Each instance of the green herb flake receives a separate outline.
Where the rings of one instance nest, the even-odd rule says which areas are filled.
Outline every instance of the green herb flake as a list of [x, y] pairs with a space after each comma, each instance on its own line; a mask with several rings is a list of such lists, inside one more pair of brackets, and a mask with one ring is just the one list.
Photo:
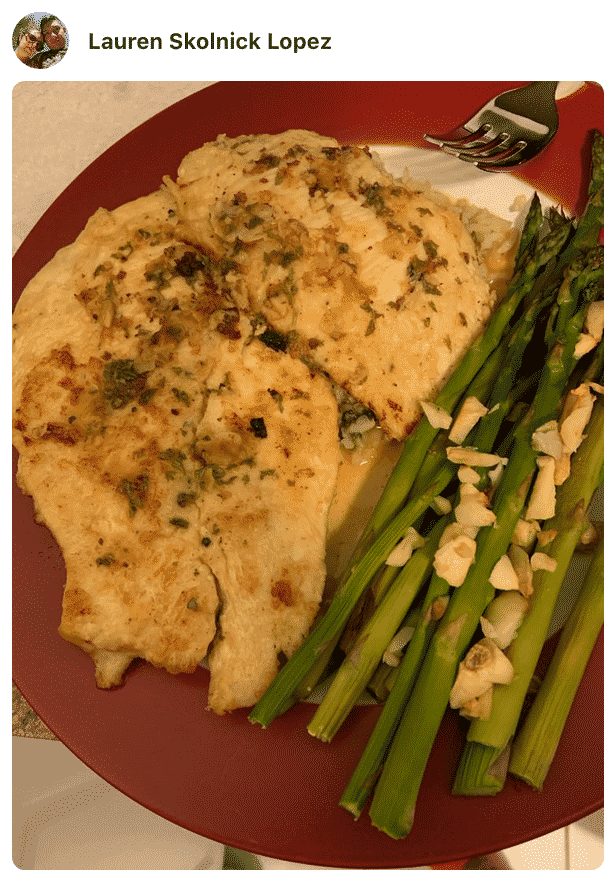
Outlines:
[[252, 229], [264, 222], [263, 218], [256, 214], [253, 214], [245, 224], [248, 229]]
[[181, 492], [177, 495], [176, 500], [177, 504], [182, 508], [194, 503], [197, 498], [197, 493], [193, 492]]
[[255, 164], [259, 169], [270, 169], [278, 167], [281, 161], [281, 157], [271, 154], [263, 154], [260, 158], [256, 159]]
[[174, 468], [183, 474], [185, 474], [185, 469], [183, 463], [187, 456], [181, 451], [170, 448], [161, 453], [159, 459], [170, 462], [173, 467]]
[[283, 404], [283, 398], [282, 394], [278, 391], [274, 389], [268, 389], [268, 392], [271, 396], [276, 402], [278, 406], [281, 413], [283, 413], [284, 409]]
[[257, 336], [260, 341], [270, 348], [277, 351], [285, 352], [288, 346], [288, 340], [285, 335], [271, 328], [267, 328], [264, 332]]
[[125, 495], [128, 500], [129, 510], [129, 516], [133, 517], [138, 509], [142, 508], [144, 504], [149, 486], [149, 478], [147, 474], [141, 474], [136, 477], [135, 480], [123, 479], [120, 484], [119, 489], [121, 493]]
[[188, 602], [186, 608], [193, 611], [197, 611], [199, 610], [197, 601], [193, 598], [191, 598]]
[[118, 247], [118, 252], [112, 254], [112, 257], [117, 259], [121, 261], [126, 261], [133, 252], [133, 247], [129, 242], [123, 245]]
[[119, 409], [140, 396], [145, 389], [146, 383], [146, 375], [137, 371], [132, 359], [115, 359], [106, 364], [103, 373], [103, 393], [105, 401], [114, 409]]
[[433, 241], [427, 238], [423, 244], [425, 250], [430, 259], [436, 259], [438, 252], [438, 245]]
[[147, 405], [151, 400], [157, 390], [154, 388], [146, 388], [140, 395], [138, 399], [139, 404], [143, 406]]
[[383, 195], [385, 191], [384, 187], [379, 183], [367, 184], [363, 178], [360, 178], [358, 190], [360, 194], [364, 196], [365, 200], [363, 205], [373, 209], [377, 216], [391, 215], [392, 211], [385, 203]]
[[265, 469], [260, 471], [260, 480], [263, 480], [268, 477], [278, 478], [279, 476], [275, 469]]
[[190, 407], [190, 398], [187, 392], [183, 390], [178, 389], [177, 387], [173, 387], [172, 390], [173, 394], [177, 400], [184, 404], [186, 407]]
[[174, 517], [169, 520], [169, 523], [173, 526], [180, 528], [186, 529], [190, 526], [189, 521], [184, 518], [178, 517]]

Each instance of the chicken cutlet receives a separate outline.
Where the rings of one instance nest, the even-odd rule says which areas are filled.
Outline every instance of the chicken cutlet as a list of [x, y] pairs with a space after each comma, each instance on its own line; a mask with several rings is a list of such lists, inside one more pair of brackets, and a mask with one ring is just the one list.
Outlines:
[[135, 656], [173, 672], [191, 672], [208, 653], [211, 663], [211, 706], [218, 712], [253, 703], [276, 670], [277, 660], [297, 647], [313, 620], [324, 585], [324, 549], [327, 511], [333, 495], [338, 459], [336, 403], [325, 378], [257, 340], [251, 319], [239, 313], [229, 293], [232, 262], [186, 245], [178, 238], [173, 201], [165, 190], [112, 211], [98, 210], [75, 243], [61, 251], [28, 285], [16, 308], [14, 320], [14, 442], [19, 452], [18, 484], [33, 496], [38, 519], [49, 527], [63, 551], [66, 567], [60, 634], [92, 656], [99, 687], [115, 686]]
[[184, 235], [191, 241], [235, 262], [232, 296], [243, 311], [260, 314], [290, 353], [324, 372], [353, 397], [372, 410], [389, 437], [403, 439], [421, 414], [420, 401], [433, 398], [484, 325], [497, 301], [475, 241], [457, 214], [423, 192], [412, 190], [391, 177], [365, 148], [341, 145], [334, 139], [299, 130], [268, 136], [220, 137], [187, 155], [179, 168], [176, 182], [166, 181], [175, 197]]

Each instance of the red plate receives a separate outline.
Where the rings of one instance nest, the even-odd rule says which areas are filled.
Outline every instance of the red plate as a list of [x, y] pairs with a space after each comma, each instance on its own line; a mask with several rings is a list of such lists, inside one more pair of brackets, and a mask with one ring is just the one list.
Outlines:
[[[120, 690], [97, 690], [90, 658], [58, 637], [64, 567], [60, 551], [48, 531], [35, 523], [32, 502], [14, 486], [14, 680], [28, 701], [58, 737], [97, 774], [138, 803], [189, 830], [231, 846], [275, 858], [323, 866], [364, 869], [414, 867], [473, 857], [521, 843], [571, 823], [603, 806], [603, 639], [595, 648], [543, 791], [539, 793], [511, 780], [496, 798], [457, 798], [449, 790], [463, 742], [463, 720], [447, 713], [425, 774], [413, 830], [406, 840], [395, 841], [371, 827], [367, 811], [357, 822], [336, 804], [378, 717], [379, 707], [358, 707], [333, 742], [326, 745], [310, 737], [305, 728], [315, 707], [301, 704], [264, 730], [247, 722], [247, 709], [220, 718], [206, 711], [207, 671], [175, 677], [143, 663], [134, 664]], [[158, 187], [164, 174], [173, 175], [185, 153], [222, 133], [233, 136], [305, 127], [344, 141], [423, 145], [422, 133], [449, 129], [494, 95], [518, 82], [225, 82], [210, 87], [177, 103], [128, 134], [81, 173], [45, 213], [14, 257], [14, 300], [29, 280], [62, 246], [71, 242], [97, 207], [113, 208]], [[560, 130], [550, 147], [517, 175], [573, 211], [581, 208], [587, 180], [589, 130], [603, 130], [603, 94], [600, 86], [588, 84], [559, 104]]]

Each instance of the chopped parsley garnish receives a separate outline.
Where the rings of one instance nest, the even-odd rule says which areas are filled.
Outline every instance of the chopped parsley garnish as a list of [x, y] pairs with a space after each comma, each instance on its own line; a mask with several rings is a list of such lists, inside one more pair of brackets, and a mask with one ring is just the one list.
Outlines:
[[180, 473], [185, 474], [185, 471], [183, 463], [187, 456], [181, 451], [170, 448], [161, 453], [159, 459], [170, 462], [173, 468], [177, 469]]
[[174, 396], [182, 403], [187, 407], [189, 407], [191, 402], [190, 403], [190, 398], [187, 392], [183, 390], [178, 389], [177, 387], [173, 387], [172, 390]]
[[120, 485], [119, 490], [128, 498], [129, 512], [129, 516], [133, 517], [138, 509], [143, 507], [146, 497], [149, 485], [149, 478], [147, 474], [141, 474], [136, 477], [135, 480], [123, 479]]
[[174, 517], [169, 520], [170, 524], [178, 528], [188, 529], [189, 525], [189, 521], [184, 518], [178, 517]]
[[156, 388], [146, 388], [140, 395], [138, 399], [139, 404], [144, 406], [144, 405], [148, 404], [151, 399], [156, 392]]
[[197, 493], [193, 492], [180, 492], [177, 496], [176, 500], [178, 505], [181, 507], [185, 507], [195, 502], [197, 498]]
[[281, 158], [272, 154], [265, 154], [256, 160], [255, 164], [258, 168], [267, 169], [275, 168], [279, 166]]
[[133, 400], [139, 397], [146, 387], [146, 375], [137, 371], [133, 359], [115, 359], [106, 364], [103, 373], [103, 394], [106, 402], [114, 409], [120, 409]]
[[367, 184], [363, 178], [360, 178], [358, 190], [361, 195], [365, 196], [364, 206], [372, 208], [377, 216], [389, 215], [393, 212], [385, 203], [383, 195], [385, 191], [384, 187], [379, 183]]
[[276, 402], [279, 408], [280, 412], [284, 412], [283, 402], [283, 398], [282, 394], [278, 391], [274, 389], [268, 389], [268, 392], [271, 396]]
[[270, 348], [281, 352], [285, 352], [288, 346], [288, 340], [285, 335], [271, 328], [267, 328], [263, 333], [257, 336], [260, 341]]

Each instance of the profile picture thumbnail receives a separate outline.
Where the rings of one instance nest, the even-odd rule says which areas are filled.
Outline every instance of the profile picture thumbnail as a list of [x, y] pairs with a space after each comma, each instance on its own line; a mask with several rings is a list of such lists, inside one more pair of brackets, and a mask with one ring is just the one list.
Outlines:
[[63, 59], [67, 52], [69, 40], [66, 26], [62, 20], [52, 13], [42, 12], [34, 12], [26, 15], [19, 21], [13, 32], [13, 50], [18, 60], [31, 68], [44, 69], [53, 66]]

